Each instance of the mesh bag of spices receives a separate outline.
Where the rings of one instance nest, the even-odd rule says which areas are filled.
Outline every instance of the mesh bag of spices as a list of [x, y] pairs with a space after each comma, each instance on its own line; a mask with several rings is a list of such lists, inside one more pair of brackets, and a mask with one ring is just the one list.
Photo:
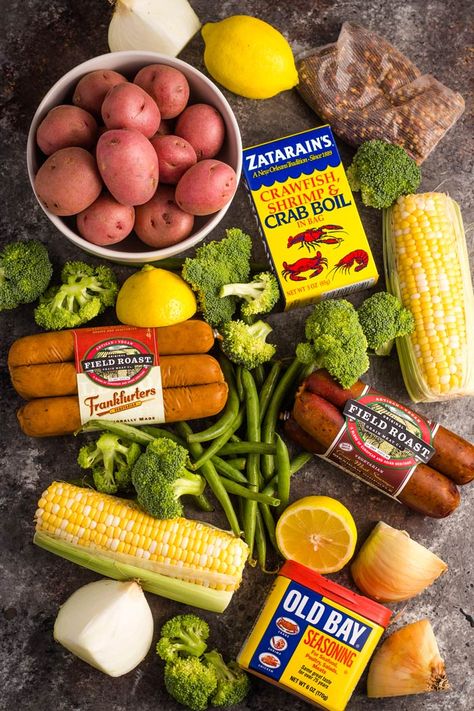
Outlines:
[[401, 146], [421, 165], [448, 129], [457, 121], [464, 109], [464, 101], [461, 95], [449, 89], [430, 75], [423, 75], [413, 63], [383, 38], [369, 30], [346, 21], [342, 26], [337, 42], [322, 47], [297, 62], [299, 77], [298, 91], [311, 108], [331, 125], [335, 133], [350, 145], [357, 146], [370, 139], [381, 139]]

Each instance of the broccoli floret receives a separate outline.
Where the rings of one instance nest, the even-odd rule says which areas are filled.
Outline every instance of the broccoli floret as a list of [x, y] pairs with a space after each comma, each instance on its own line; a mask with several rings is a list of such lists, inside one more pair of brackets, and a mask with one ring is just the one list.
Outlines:
[[131, 474], [132, 468], [141, 453], [141, 449], [138, 444], [122, 440], [119, 436], [105, 431], [94, 443], [90, 443], [80, 448], [77, 462], [82, 469], [91, 469], [95, 486], [97, 490], [103, 493], [114, 494], [118, 491], [128, 491], [131, 487]]
[[222, 287], [220, 291], [220, 298], [235, 296], [246, 301], [241, 307], [241, 315], [247, 320], [258, 314], [265, 314], [271, 311], [278, 300], [280, 295], [278, 283], [276, 278], [271, 272], [263, 272], [254, 276], [253, 280], [248, 283], [237, 283], [227, 284]]
[[233, 363], [241, 365], [250, 370], [270, 360], [274, 355], [276, 350], [274, 345], [267, 343], [265, 339], [272, 330], [269, 324], [261, 320], [249, 325], [240, 320], [234, 320], [223, 325], [220, 331], [220, 335], [222, 339], [221, 345], [222, 349], [227, 356]]
[[227, 665], [222, 656], [216, 649], [204, 655], [204, 659], [207, 666], [215, 671], [217, 679], [217, 687], [214, 693], [211, 695], [210, 700], [213, 706], [231, 706], [240, 703], [247, 695], [250, 689], [250, 681], [248, 676], [243, 669], [241, 669], [235, 661], [230, 661]]
[[248, 281], [250, 273], [250, 261], [252, 241], [251, 237], [236, 228], [226, 230], [226, 237], [220, 241], [212, 241], [198, 248], [195, 258], [186, 258], [182, 272], [182, 276], [196, 293], [199, 306], [205, 320], [213, 327], [219, 327], [224, 323], [231, 320], [237, 308], [238, 300], [235, 296], [220, 297], [220, 290], [225, 284]]
[[28, 240], [20, 242], [8, 243], [0, 253], [0, 311], [13, 309], [21, 304], [30, 303], [38, 298], [46, 290], [52, 275], [52, 266], [45, 246], [37, 240]]
[[412, 313], [402, 305], [398, 298], [386, 292], [378, 292], [366, 299], [357, 311], [360, 323], [366, 337], [369, 349], [373, 350], [376, 355], [385, 356], [390, 354], [395, 338], [411, 334], [414, 329], [414, 319]]
[[346, 172], [350, 186], [353, 191], [360, 191], [364, 205], [380, 209], [390, 207], [398, 197], [415, 192], [421, 181], [421, 171], [415, 162], [402, 147], [380, 140], [371, 140], [364, 143], [358, 148], [351, 165]]
[[137, 460], [132, 471], [132, 482], [137, 494], [137, 499], [140, 506], [151, 515], [160, 519], [168, 519], [180, 517], [183, 513], [183, 507], [179, 497], [186, 495], [200, 496], [205, 488], [205, 480], [199, 475], [193, 474], [186, 469], [188, 458], [187, 452], [183, 447], [168, 439], [164, 438], [155, 440], [149, 444], [145, 452]]
[[204, 711], [208, 708], [209, 698], [217, 687], [217, 678], [214, 670], [206, 665], [197, 657], [192, 656], [185, 658], [179, 657], [175, 660], [166, 662], [164, 673], [164, 679], [166, 690], [175, 700], [194, 711]]
[[179, 655], [200, 657], [205, 651], [207, 647], [206, 641], [209, 635], [209, 626], [206, 621], [193, 614], [184, 614], [173, 617], [164, 624], [161, 630], [161, 635], [156, 647], [157, 654], [165, 661], [170, 661], [175, 660]]
[[356, 382], [360, 376], [369, 369], [369, 360], [367, 354], [367, 341], [360, 324], [357, 313], [351, 303], [345, 300], [329, 300], [318, 303], [306, 321], [305, 328], [305, 335], [309, 342], [298, 344], [296, 351], [296, 357], [303, 363], [312, 365], [316, 368], [325, 368], [344, 388], [348, 388]]
[[63, 284], [51, 287], [41, 296], [39, 305], [35, 310], [35, 319], [37, 324], [48, 330], [58, 330], [66, 328], [73, 328], [87, 322], [104, 311], [106, 307], [112, 306], [115, 302], [118, 291], [118, 284], [114, 273], [109, 266], [98, 266], [94, 267], [78, 261], [72, 261], [65, 264], [61, 276]]

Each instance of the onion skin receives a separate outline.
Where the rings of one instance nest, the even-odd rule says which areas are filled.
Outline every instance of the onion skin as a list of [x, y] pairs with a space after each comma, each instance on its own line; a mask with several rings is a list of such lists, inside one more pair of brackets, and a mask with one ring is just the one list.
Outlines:
[[408, 695], [436, 691], [447, 691], [450, 687], [445, 671], [445, 664], [440, 656], [438, 646], [429, 620], [424, 619], [406, 625], [387, 637], [375, 653], [370, 664], [367, 683], [367, 693], [369, 698], [379, 698]]
[[351, 566], [352, 577], [358, 588], [365, 594], [381, 602], [395, 602], [409, 599], [419, 594], [447, 570], [447, 565], [433, 553], [415, 541], [404, 531], [393, 528], [380, 521], [368, 537]]

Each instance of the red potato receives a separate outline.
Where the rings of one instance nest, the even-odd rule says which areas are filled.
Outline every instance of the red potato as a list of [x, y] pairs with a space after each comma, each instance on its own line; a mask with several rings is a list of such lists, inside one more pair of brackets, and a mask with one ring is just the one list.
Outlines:
[[92, 113], [97, 116], [100, 116], [102, 103], [106, 95], [110, 89], [118, 84], [127, 82], [127, 79], [122, 75], [112, 70], [97, 70], [87, 74], [81, 78], [76, 87], [72, 100], [74, 105], [78, 106]]
[[160, 182], [175, 185], [186, 171], [189, 168], [197, 162], [196, 154], [192, 146], [184, 139], [174, 135], [157, 135], [152, 138], [151, 142], [157, 154], [159, 167]]
[[173, 118], [179, 115], [185, 108], [188, 102], [190, 90], [188, 82], [184, 74], [180, 71], [170, 66], [158, 64], [154, 64], [143, 68], [135, 76], [134, 83], [146, 91], [153, 99], [157, 104], [160, 110], [162, 118], [167, 119]]
[[126, 128], [138, 130], [145, 136], [149, 138], [157, 132], [161, 119], [159, 108], [149, 95], [137, 85], [128, 82], [124, 84], [119, 84], [110, 90], [102, 103], [101, 114], [106, 127], [110, 129], [122, 129]]
[[232, 198], [236, 190], [237, 184], [235, 171], [228, 165], [218, 160], [208, 159], [200, 161], [186, 171], [176, 186], [175, 199], [181, 209], [194, 215], [207, 215], [216, 212], [226, 205]]
[[69, 147], [61, 149], [49, 157], [37, 172], [35, 179], [35, 190], [41, 203], [52, 213], [59, 216], [68, 216], [76, 214], [85, 209], [96, 200], [102, 189], [102, 181], [93, 156], [83, 148], [77, 147]]
[[37, 129], [36, 140], [41, 151], [48, 156], [63, 148], [75, 146], [90, 149], [94, 146], [97, 136], [98, 129], [96, 120], [90, 113], [76, 106], [66, 105], [59, 105], [49, 111]]
[[77, 228], [80, 235], [90, 243], [102, 246], [106, 246], [118, 243], [127, 237], [133, 229], [135, 217], [135, 211], [133, 206], [126, 206], [119, 203], [111, 196], [107, 194], [101, 194], [94, 203], [76, 216]]
[[108, 131], [101, 135], [98, 141], [96, 151], [98, 167], [103, 180], [109, 191], [116, 200], [123, 205], [133, 206], [143, 204], [149, 201], [157, 188], [159, 175], [157, 155], [149, 140], [141, 133], [134, 129], [116, 129]]
[[223, 144], [225, 136], [225, 125], [221, 115], [215, 108], [207, 104], [194, 104], [186, 108], [179, 117], [175, 129], [175, 133], [189, 142], [195, 150], [198, 161], [205, 159], [212, 158], [218, 154]]
[[135, 231], [138, 237], [146, 244], [155, 248], [164, 248], [180, 242], [190, 235], [193, 229], [194, 219], [193, 215], [185, 212], [179, 208], [175, 201], [174, 194], [174, 189], [170, 186], [160, 184], [155, 194], [149, 202], [136, 208]]

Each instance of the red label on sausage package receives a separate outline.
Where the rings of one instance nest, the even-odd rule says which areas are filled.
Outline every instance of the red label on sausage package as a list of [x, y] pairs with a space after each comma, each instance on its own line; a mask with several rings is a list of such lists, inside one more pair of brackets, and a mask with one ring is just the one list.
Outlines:
[[366, 386], [362, 394], [356, 399], [347, 400], [344, 408], [345, 422], [335, 439], [323, 457], [372, 486], [395, 498], [399, 495], [420, 462], [427, 463], [435, 452], [433, 441], [438, 425], [427, 420], [403, 405]]
[[155, 329], [124, 326], [74, 330], [75, 346], [75, 355], [81, 423], [100, 418], [132, 424], [158, 423], [165, 422], [161, 374]]

